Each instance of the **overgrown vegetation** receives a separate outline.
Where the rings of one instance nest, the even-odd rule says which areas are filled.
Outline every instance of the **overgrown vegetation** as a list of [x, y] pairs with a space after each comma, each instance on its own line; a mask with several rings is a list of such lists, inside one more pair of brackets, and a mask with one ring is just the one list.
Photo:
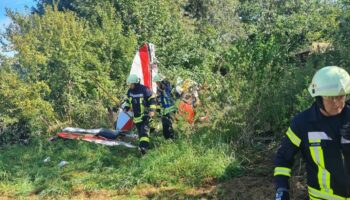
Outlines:
[[[59, 195], [71, 197], [77, 188], [86, 191], [99, 190], [128, 189], [127, 196], [133, 196], [131, 189], [141, 184], [149, 184], [156, 187], [165, 187], [187, 188], [204, 186], [208, 179], [225, 180], [242, 173], [240, 163], [235, 156], [235, 150], [253, 144], [257, 136], [268, 133], [275, 138], [282, 136], [294, 114], [307, 106], [312, 100], [305, 90], [315, 70], [326, 65], [336, 65], [349, 69], [350, 8], [348, 1], [289, 1], [225, 0], [221, 1], [185, 0], [170, 1], [156, 0], [104, 0], [98, 1], [66, 0], [62, 1], [37, 0], [37, 5], [28, 17], [11, 11], [7, 12], [13, 22], [1, 36], [10, 42], [2, 48], [17, 52], [12, 58], [0, 56], [0, 194], [11, 197], [32, 195], [47, 196]], [[63, 127], [74, 126], [89, 128], [109, 126], [106, 113], [115, 103], [101, 88], [120, 98], [126, 91], [125, 79], [128, 74], [134, 52], [143, 42], [151, 42], [155, 44], [160, 69], [174, 84], [177, 77], [191, 78], [202, 85], [200, 93], [202, 107], [198, 108], [198, 113], [210, 113], [210, 123], [193, 127], [177, 124], [179, 139], [172, 144], [157, 138], [153, 141], [154, 149], [141, 160], [136, 151], [119, 148], [109, 148], [81, 142], [65, 142], [49, 143], [44, 140]], [[330, 43], [330, 48], [320, 51], [309, 51], [305, 58], [300, 54], [302, 50], [309, 47], [314, 42]], [[56, 167], [59, 160], [66, 160], [70, 163], [64, 168]], [[49, 155], [52, 161], [46, 163], [41, 162]]]

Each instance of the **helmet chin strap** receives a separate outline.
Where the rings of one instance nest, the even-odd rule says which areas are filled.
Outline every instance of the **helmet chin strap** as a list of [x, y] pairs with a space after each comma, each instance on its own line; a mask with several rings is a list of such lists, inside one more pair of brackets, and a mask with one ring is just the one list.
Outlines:
[[323, 101], [321, 96], [316, 96], [316, 105], [321, 109], [325, 111], [324, 104], [323, 106]]
[[316, 104], [320, 110], [323, 115], [327, 116], [331, 116], [330, 113], [327, 112], [323, 104], [323, 101], [321, 96], [316, 96]]
[[329, 113], [324, 109], [320, 108], [321, 113], [327, 117], [331, 116], [330, 113]]

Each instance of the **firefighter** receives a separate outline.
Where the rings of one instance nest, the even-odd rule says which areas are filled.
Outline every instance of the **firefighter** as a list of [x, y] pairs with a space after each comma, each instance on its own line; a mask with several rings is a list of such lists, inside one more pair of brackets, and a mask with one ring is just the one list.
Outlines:
[[350, 105], [346, 103], [346, 96], [350, 91], [350, 77], [347, 71], [339, 67], [333, 66], [328, 66], [317, 71], [314, 76], [308, 90], [312, 97], [315, 97], [315, 102], [307, 109], [294, 117], [278, 150], [275, 160], [274, 174], [276, 186], [276, 193], [275, 200], [289, 200], [289, 185], [288, 181], [291, 176], [291, 169], [293, 165], [294, 157], [297, 152], [301, 152], [303, 159], [306, 163], [308, 193], [309, 199], [321, 199], [344, 200], [350, 198], [350, 125]]
[[150, 140], [149, 135], [150, 130], [149, 125], [150, 119], [155, 115], [156, 103], [155, 95], [153, 95], [152, 91], [145, 86], [140, 83], [140, 79], [135, 74], [131, 74], [127, 79], [127, 84], [129, 85], [129, 89], [127, 93], [127, 99], [125, 103], [125, 109], [128, 110], [132, 109], [133, 113], [133, 121], [136, 126], [138, 132], [139, 138], [139, 148], [142, 155], [146, 153], [149, 147]]
[[163, 131], [163, 135], [165, 139], [174, 139], [174, 131], [172, 125], [174, 117], [174, 115], [177, 110], [174, 104], [174, 100], [172, 93], [172, 89], [171, 84], [167, 81], [166, 81], [164, 76], [163, 75], [158, 73], [154, 77], [154, 82], [156, 82], [157, 86], [157, 101], [160, 107], [160, 111], [162, 122]]

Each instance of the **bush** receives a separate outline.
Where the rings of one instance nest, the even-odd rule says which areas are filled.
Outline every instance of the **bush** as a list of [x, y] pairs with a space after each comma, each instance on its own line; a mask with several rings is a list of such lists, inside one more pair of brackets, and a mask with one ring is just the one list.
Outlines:
[[49, 102], [45, 100], [50, 91], [46, 84], [42, 82], [32, 83], [25, 82], [19, 78], [19, 77], [16, 73], [5, 68], [0, 68], [0, 135], [0, 145], [15, 142], [21, 139], [26, 139], [31, 136], [46, 134], [47, 132], [47, 128], [52, 124], [55, 119], [55, 114]]

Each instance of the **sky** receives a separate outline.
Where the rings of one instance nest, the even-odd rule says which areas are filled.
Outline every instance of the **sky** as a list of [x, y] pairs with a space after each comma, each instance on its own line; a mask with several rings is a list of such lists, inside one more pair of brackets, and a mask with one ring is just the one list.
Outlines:
[[[22, 14], [26, 14], [30, 13], [30, 8], [35, 5], [36, 5], [36, 2], [33, 0], [0, 0], [0, 33], [4, 31], [5, 27], [9, 25], [11, 21], [10, 20], [6, 15], [6, 11], [5, 8], [8, 8], [14, 11], [16, 11]], [[14, 52], [10, 52], [9, 55], [12, 55], [13, 53]], [[0, 50], [2, 53], [2, 49], [0, 45]]]
[[[10, 23], [10, 19], [6, 16], [6, 12], [5, 8], [8, 8], [12, 10], [17, 11], [21, 13], [25, 14], [30, 12], [30, 7], [34, 6], [37, 3], [33, 1], [35, 0], [0, 0], [0, 29], [3, 30], [5, 26], [6, 26]], [[26, 10], [26, 6], [28, 7]]]

